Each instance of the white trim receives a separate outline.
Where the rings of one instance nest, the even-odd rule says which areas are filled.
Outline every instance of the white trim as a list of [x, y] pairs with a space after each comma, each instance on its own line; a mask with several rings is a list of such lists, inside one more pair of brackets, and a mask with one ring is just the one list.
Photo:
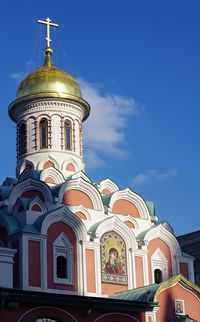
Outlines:
[[47, 181], [46, 183], [45, 180], [46, 177], [51, 177], [55, 182], [55, 184], [60, 184], [64, 182], [65, 182], [64, 176], [63, 176], [62, 172], [61, 172], [56, 168], [52, 167], [48, 167], [50, 168], [43, 169], [40, 175], [40, 180], [43, 181], [47, 184], [49, 184]]
[[97, 186], [99, 191], [102, 193], [103, 190], [106, 189], [110, 191], [110, 193], [112, 193], [118, 191], [119, 191], [119, 187], [112, 181], [109, 179], [105, 179], [101, 181]]
[[114, 192], [110, 200], [109, 206], [112, 210], [114, 203], [120, 199], [126, 200], [132, 203], [137, 209], [139, 213], [141, 219], [145, 219], [150, 220], [149, 210], [148, 210], [147, 206], [142, 198], [137, 194], [128, 188], [126, 189]]
[[170, 250], [171, 255], [172, 271], [172, 275], [176, 275], [180, 272], [179, 271], [177, 267], [177, 262], [176, 257], [178, 256], [176, 255], [181, 256], [181, 250], [178, 242], [174, 235], [171, 234], [168, 230], [164, 228], [162, 224], [159, 225], [155, 227], [152, 227], [152, 229], [148, 231], [145, 237], [145, 242], [148, 248], [148, 246], [149, 242], [154, 239], [159, 238], [167, 244]]
[[151, 264], [152, 278], [152, 282], [155, 283], [155, 278], [154, 273], [156, 269], [159, 269], [162, 273], [162, 280], [161, 282], [165, 281], [169, 278], [168, 265], [168, 261], [166, 257], [159, 248], [157, 248], [151, 257]]
[[101, 196], [98, 190], [90, 183], [86, 181], [80, 177], [76, 179], [75, 180], [73, 176], [73, 180], [71, 180], [63, 184], [59, 192], [59, 199], [62, 204], [63, 197], [65, 192], [66, 192], [73, 189], [78, 190], [85, 193], [90, 199], [95, 210], [100, 210], [104, 211], [104, 207], [102, 201]]
[[[71, 244], [66, 235], [62, 232], [56, 239], [53, 243], [53, 282], [59, 284], [69, 285], [73, 285], [73, 272], [74, 268], [73, 261], [73, 248]], [[57, 257], [58, 257], [63, 255], [66, 260], [67, 278], [58, 278], [57, 275]]]
[[33, 190], [35, 189], [39, 191], [43, 195], [45, 204], [46, 205], [48, 210], [52, 210], [51, 209], [53, 202], [52, 194], [50, 189], [46, 184], [41, 181], [40, 181], [30, 178], [26, 180], [21, 182], [14, 187], [10, 194], [8, 202], [8, 213], [12, 214], [13, 208], [18, 197], [20, 197], [24, 192]]

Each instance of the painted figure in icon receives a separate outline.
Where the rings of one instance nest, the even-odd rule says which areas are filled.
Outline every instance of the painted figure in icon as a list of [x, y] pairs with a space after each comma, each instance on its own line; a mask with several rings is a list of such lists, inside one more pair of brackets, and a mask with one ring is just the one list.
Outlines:
[[107, 263], [106, 264], [106, 273], [109, 274], [119, 275], [123, 275], [122, 265], [121, 264], [119, 260], [119, 255], [118, 251], [114, 248], [110, 248], [109, 253], [109, 259]]

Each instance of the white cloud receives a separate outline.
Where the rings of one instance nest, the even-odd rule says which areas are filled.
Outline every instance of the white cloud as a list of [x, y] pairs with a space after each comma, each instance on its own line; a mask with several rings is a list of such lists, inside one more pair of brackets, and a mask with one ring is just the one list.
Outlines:
[[89, 117], [85, 123], [84, 128], [84, 142], [86, 147], [93, 150], [98, 151], [104, 151], [107, 153], [114, 153], [119, 155], [122, 151], [122, 147], [121, 147], [125, 140], [125, 136], [124, 132], [127, 125], [127, 120], [131, 113], [138, 113], [139, 109], [138, 105], [133, 98], [129, 97], [125, 97], [113, 94], [103, 95], [97, 86], [81, 79], [79, 82], [83, 96], [89, 103], [91, 107], [91, 112]]
[[137, 174], [133, 180], [133, 184], [138, 185], [140, 185], [149, 182], [162, 181], [169, 178], [177, 176], [178, 172], [177, 169], [173, 168], [162, 172], [162, 171], [156, 169], [148, 170], [142, 173]]
[[85, 149], [84, 152], [84, 158], [86, 166], [86, 168], [93, 168], [100, 167], [105, 165], [105, 163], [99, 156], [96, 152], [95, 150], [89, 149]]
[[20, 82], [26, 75], [26, 73], [24, 72], [14, 72], [16, 73], [12, 73], [10, 76], [10, 77], [18, 82]]

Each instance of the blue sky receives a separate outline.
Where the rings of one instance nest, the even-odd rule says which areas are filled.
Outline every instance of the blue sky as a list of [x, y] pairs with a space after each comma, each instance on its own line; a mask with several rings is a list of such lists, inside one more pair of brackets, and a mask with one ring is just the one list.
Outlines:
[[84, 0], [70, 1], [62, 0], [56, 1], [22, 1], [18, 0], [0, 3], [1, 49], [0, 53], [1, 83], [0, 107], [1, 135], [0, 181], [3, 182], [6, 177], [15, 175], [16, 150], [15, 139], [15, 126], [7, 116], [7, 108], [10, 102], [15, 99], [15, 94], [20, 78], [40, 66], [43, 61], [44, 31], [37, 23], [37, 19], [49, 17], [61, 26], [52, 33], [52, 46], [54, 50], [54, 62], [58, 67], [67, 71], [79, 80], [84, 96], [92, 106], [91, 118], [85, 124], [85, 158], [87, 174], [96, 182], [109, 177], [122, 188], [129, 187], [139, 194], [146, 200], [154, 200], [159, 220], [167, 220], [173, 227], [177, 235], [200, 229], [199, 220], [200, 213], [199, 208], [200, 157], [199, 146], [200, 128], [199, 124], [200, 116], [200, 2], [196, 0], [170, 0], [166, 1], [134, 0]]

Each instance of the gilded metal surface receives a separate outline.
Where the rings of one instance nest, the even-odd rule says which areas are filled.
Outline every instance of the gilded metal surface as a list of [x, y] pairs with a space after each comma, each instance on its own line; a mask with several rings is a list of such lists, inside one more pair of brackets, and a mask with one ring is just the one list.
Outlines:
[[80, 88], [76, 80], [71, 76], [65, 72], [56, 68], [53, 64], [51, 58], [51, 53], [50, 49], [46, 49], [45, 54], [46, 52], [46, 57], [44, 65], [40, 68], [34, 72], [28, 75], [21, 83], [18, 89], [17, 94], [17, 99], [24, 97], [31, 96], [37, 97], [39, 93], [39, 95], [47, 93], [55, 94], [56, 97], [66, 97], [66, 94], [72, 95], [80, 98], [82, 97]]

